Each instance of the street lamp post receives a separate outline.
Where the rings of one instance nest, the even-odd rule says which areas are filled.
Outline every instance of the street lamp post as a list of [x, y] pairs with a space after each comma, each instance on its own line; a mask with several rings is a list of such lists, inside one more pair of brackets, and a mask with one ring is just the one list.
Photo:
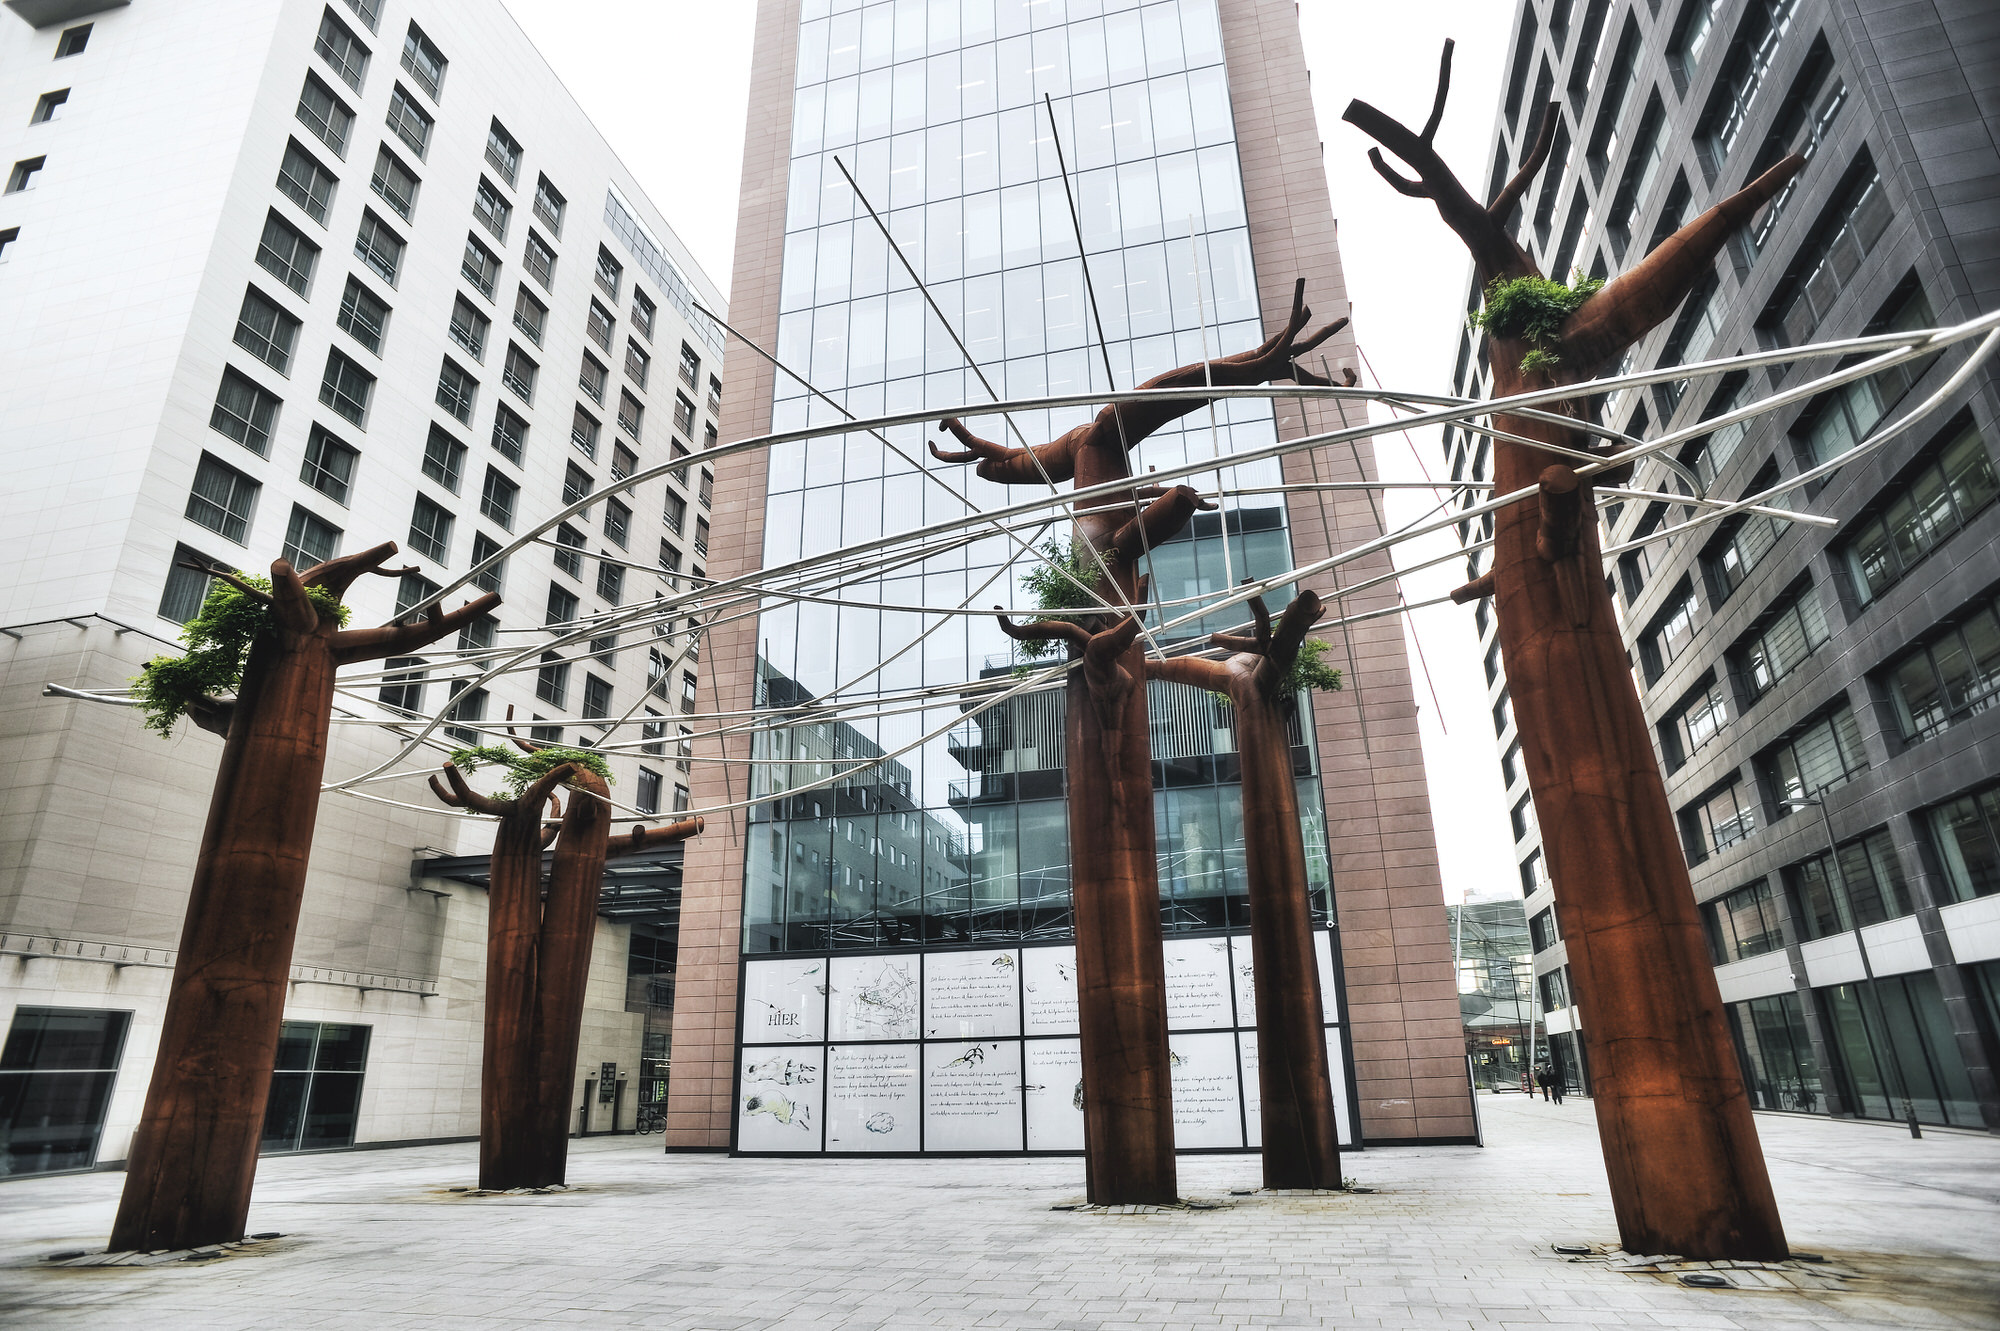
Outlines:
[[[1887, 1050], [1896, 1092], [1903, 1102], [1906, 1123], [1913, 1139], [1922, 1137], [1897, 1045], [1889, 1036], [1884, 1008], [1876, 984], [1861, 924], [1857, 917], [1854, 932], [1868, 994], [1873, 997], [1876, 1011], [1876, 1023], [1882, 1034], [1882, 1043]], [[1817, 807], [1827, 838], [1829, 863], [1834, 885], [1843, 901], [1850, 902], [1823, 788], [1818, 794], [1794, 796], [1781, 801], [1787, 807]], [[1864, 1000], [1862, 1020], [1866, 1021], [1866, 1005]]]

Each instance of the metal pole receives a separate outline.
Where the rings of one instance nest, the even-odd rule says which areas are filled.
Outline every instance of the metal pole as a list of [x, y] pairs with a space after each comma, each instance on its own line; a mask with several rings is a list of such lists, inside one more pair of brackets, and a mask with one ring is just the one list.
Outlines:
[[[1854, 931], [1868, 995], [1874, 998], [1877, 1026], [1882, 1034], [1882, 1043], [1887, 1049], [1898, 1096], [1903, 1102], [1906, 1123], [1912, 1137], [1920, 1139], [1922, 1135], [1896, 1044], [1889, 1036], [1884, 1008], [1876, 983], [1861, 926], [1857, 918]], [[1852, 905], [1838, 857], [1838, 849], [1824, 793], [1798, 801], [1816, 805], [1821, 815], [1829, 847], [1829, 862], [1834, 884], [1842, 899]], [[1864, 1001], [1863, 1018], [1866, 1022], [1866, 1005]]]

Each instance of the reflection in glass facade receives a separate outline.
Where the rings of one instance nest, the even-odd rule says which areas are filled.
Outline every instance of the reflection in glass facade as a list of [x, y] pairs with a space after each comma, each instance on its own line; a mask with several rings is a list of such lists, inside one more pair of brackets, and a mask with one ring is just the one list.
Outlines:
[[[1108, 387], [1044, 97], [1048, 95], [1069, 167], [1115, 388], [1128, 388], [1178, 365], [1255, 346], [1262, 332], [1215, 0], [880, 0], [806, 0], [801, 13], [776, 355], [857, 417], [991, 400], [835, 164], [845, 164], [1001, 397], [1090, 392]], [[759, 742], [746, 874], [743, 943], [745, 954], [1058, 941], [1071, 931], [1060, 690], [1043, 691], [973, 717], [948, 690], [888, 717], [774, 731]], [[758, 706], [778, 707], [831, 696], [855, 700], [1008, 675], [1019, 659], [991, 619], [925, 613], [926, 608], [1031, 603], [1017, 582], [1030, 565], [997, 533], [843, 591], [844, 598], [908, 610], [805, 604], [767, 608], [758, 624]], [[763, 558], [766, 567], [1028, 497], [929, 458], [921, 425], [887, 432], [900, 457], [868, 435], [835, 435], [772, 449]], [[1170, 933], [1246, 927], [1235, 742], [1228, 708], [1198, 690], [1153, 684], [1150, 699], [1163, 924]], [[1284, 511], [1273, 496], [1250, 496], [1217, 513], [1151, 554], [1154, 597], [1197, 598], [1292, 566]], [[1276, 441], [1272, 406], [1262, 401], [1217, 403], [1163, 429], [1134, 452], [1134, 471], [1220, 457]], [[1294, 723], [1293, 750], [1321, 919], [1329, 908], [1324, 829], [1310, 726]], [[795, 378], [777, 375], [771, 421], [774, 433], [840, 419]], [[1092, 407], [1015, 414], [1019, 436], [1036, 445], [1089, 418]], [[834, 789], [785, 793], [934, 733], [941, 736]], [[1225, 470], [1232, 489], [1280, 485], [1275, 461]], [[983, 438], [1018, 442], [997, 415], [965, 420]], [[1060, 519], [1035, 544], [1068, 532]]]

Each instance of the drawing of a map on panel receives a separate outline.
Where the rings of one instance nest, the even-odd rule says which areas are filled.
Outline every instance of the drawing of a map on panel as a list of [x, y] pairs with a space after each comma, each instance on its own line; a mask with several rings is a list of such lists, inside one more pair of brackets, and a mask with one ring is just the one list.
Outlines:
[[828, 1039], [832, 1040], [913, 1040], [919, 1037], [919, 963], [916, 954], [837, 957], [832, 960]]
[[820, 1042], [824, 1035], [824, 1001], [827, 983], [827, 963], [824, 958], [786, 959], [749, 961], [744, 969], [743, 1043], [748, 1044], [767, 1042]]
[[1025, 1083], [1028, 1150], [1081, 1151], [1084, 1147], [1080, 1044], [1078, 1039], [1030, 1040], [1025, 1045]]
[[1228, 1031], [1203, 1034], [1183, 1034], [1170, 1037], [1170, 1046], [1175, 1144], [1177, 1149], [1243, 1146], [1243, 1130], [1239, 1107], [1238, 1072], [1234, 1035]]
[[924, 961], [924, 1003], [923, 1032], [926, 1037], [968, 1039], [1020, 1034], [1019, 957], [1013, 949], [987, 951], [928, 953]]
[[1023, 1141], [1022, 1112], [1023, 1084], [1020, 1041], [938, 1042], [925, 1045], [926, 1083], [925, 1100], [927, 1149], [933, 1151], [1021, 1150]]
[[825, 1094], [827, 1152], [915, 1151], [921, 1149], [919, 1045], [835, 1045], [829, 1050]]
[[1232, 1026], [1229, 940], [1225, 938], [1171, 939], [1163, 943], [1169, 1029], [1205, 1029]]
[[823, 1086], [823, 1048], [814, 1047], [749, 1049], [742, 1050], [742, 1073], [738, 1101], [738, 1149], [749, 1151], [818, 1151], [821, 1147], [820, 1121]]
[[1075, 947], [1071, 946], [1025, 948], [1021, 953], [1023, 1012], [1023, 1027], [1026, 1034], [1076, 1034], [1079, 1028]]

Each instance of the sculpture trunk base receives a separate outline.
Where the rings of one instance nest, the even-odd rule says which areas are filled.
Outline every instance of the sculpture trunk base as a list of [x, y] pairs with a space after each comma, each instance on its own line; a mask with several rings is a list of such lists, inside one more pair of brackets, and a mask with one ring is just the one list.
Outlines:
[[580, 768], [571, 781], [572, 790], [556, 845], [547, 898], [543, 907], [537, 965], [535, 1086], [533, 1140], [536, 1153], [536, 1186], [550, 1186], [566, 1182], [567, 1146], [581, 1022], [611, 824], [607, 785], [596, 774]]
[[544, 1153], [537, 1144], [535, 1035], [538, 946], [542, 912], [542, 847], [540, 806], [502, 819], [491, 854], [485, 1022], [481, 1089], [480, 1188], [494, 1190], [545, 1186], [539, 1161]]
[[[1553, 533], [1535, 504], [1517, 504], [1498, 513], [1493, 572], [1500, 640], [1581, 1014], [1598, 1124], [1622, 1243], [1627, 1251], [1677, 1254], [1690, 1259], [1781, 1260], [1788, 1252], [1672, 815], [1601, 568], [1596, 522], [1585, 516], [1573, 532]], [[1499, 448], [1495, 481], [1501, 493], [1534, 483], [1559, 458], [1514, 444]], [[1503, 417], [1498, 428], [1541, 439], [1550, 427]], [[1523, 390], [1496, 371], [1495, 396]], [[1594, 512], [1587, 488], [1578, 510]]]
[[151, 1083], [128, 1161], [127, 1179], [110, 1239], [110, 1250], [175, 1250], [238, 1240], [243, 1237], [274, 1066], [324, 767], [335, 670], [327, 632], [308, 634], [283, 647], [273, 637], [259, 642], [250, 654], [213, 790]]
[[1077, 958], [1088, 1197], [1093, 1204], [1172, 1204], [1178, 1198], [1143, 649], [1134, 642], [1121, 663], [1133, 682], [1117, 699], [1094, 700], [1081, 668], [1070, 671], [1067, 699], [1068, 800]]
[[1308, 884], [1295, 780], [1291, 770], [1288, 734], [1280, 706], [1251, 683], [1233, 690], [1242, 768], [1242, 796], [1255, 994], [1264, 1187], [1288, 1189], [1338, 1189], [1342, 1186], [1336, 1115], [1325, 1039], [1324, 1006], [1308, 902]]

